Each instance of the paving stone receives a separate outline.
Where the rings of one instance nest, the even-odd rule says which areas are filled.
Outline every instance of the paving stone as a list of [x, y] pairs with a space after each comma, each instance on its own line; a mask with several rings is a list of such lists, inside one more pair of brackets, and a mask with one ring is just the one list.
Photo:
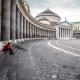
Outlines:
[[[18, 44], [21, 46], [25, 49], [26, 49], [26, 51], [22, 50], [14, 49], [15, 55], [13, 56], [7, 56], [7, 60], [6, 60], [7, 62], [4, 61], [5, 65], [9, 66], [9, 69], [7, 74], [6, 75], [6, 80], [79, 80], [80, 72], [80, 58], [72, 56], [72, 55], [65, 54], [65, 53], [52, 48], [47, 45], [47, 41], [48, 43], [47, 39], [46, 41], [32, 41], [28, 42], [26, 41]], [[77, 44], [77, 40], [76, 43], [73, 43], [73, 40], [72, 43], [68, 41], [69, 42], [58, 41], [62, 44], [69, 45], [71, 44], [74, 48], [75, 47], [74, 45], [78, 44], [78, 49], [80, 46], [78, 42]], [[5, 75], [1, 73], [4, 73], [5, 73], [6, 69], [4, 67], [4, 63], [3, 65], [3, 69], [0, 67], [1, 70], [5, 70], [0, 73], [3, 77], [1, 78], [4, 78], [4, 76]], [[54, 40], [52, 44], [56, 45], [55, 41]], [[66, 49], [66, 48], [65, 48], [61, 46], [57, 45], [59, 47]], [[79, 52], [78, 51], [74, 51], [77, 52], [79, 55]], [[54, 75], [54, 78], [52, 78], [52, 75]], [[70, 49], [67, 48], [68, 51], [69, 50], [70, 52]], [[10, 76], [11, 74], [11, 78]]]

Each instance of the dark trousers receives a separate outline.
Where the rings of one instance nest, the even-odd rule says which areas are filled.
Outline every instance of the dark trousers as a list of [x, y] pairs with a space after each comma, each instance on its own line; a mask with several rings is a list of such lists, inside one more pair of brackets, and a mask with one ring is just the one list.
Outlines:
[[14, 55], [14, 53], [12, 49], [11, 48], [9, 49], [3, 50], [5, 54], [7, 51], [9, 51], [9, 55]]

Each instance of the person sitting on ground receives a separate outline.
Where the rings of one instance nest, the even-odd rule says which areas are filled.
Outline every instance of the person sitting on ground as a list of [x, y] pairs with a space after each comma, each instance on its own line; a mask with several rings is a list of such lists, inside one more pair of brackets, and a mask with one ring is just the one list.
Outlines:
[[5, 54], [7, 50], [8, 52], [9, 50], [9, 55], [13, 55], [14, 54], [12, 48], [11, 47], [11, 43], [9, 42], [3, 46], [2, 50]]

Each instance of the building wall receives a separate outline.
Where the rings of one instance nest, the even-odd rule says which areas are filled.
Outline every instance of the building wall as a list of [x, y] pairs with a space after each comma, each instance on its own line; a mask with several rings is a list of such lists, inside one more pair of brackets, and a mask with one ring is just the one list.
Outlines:
[[79, 39], [80, 39], [80, 22], [74, 22], [72, 23], [73, 29], [73, 37]]

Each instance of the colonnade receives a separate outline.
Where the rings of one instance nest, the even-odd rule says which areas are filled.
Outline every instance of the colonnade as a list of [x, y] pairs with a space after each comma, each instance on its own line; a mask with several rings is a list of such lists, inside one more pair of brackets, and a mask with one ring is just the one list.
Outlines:
[[[17, 5], [18, 0], [0, 0], [1, 1], [0, 6], [1, 4], [0, 8], [1, 12], [1, 16], [0, 17], [1, 17], [0, 32], [0, 36], [2, 41], [12, 40], [21, 39], [25, 39], [30, 38], [34, 39], [39, 38], [37, 39], [44, 38], [54, 38], [53, 33], [54, 35], [54, 31], [43, 27], [35, 23], [35, 24], [24, 16], [20, 10]], [[26, 15], [27, 17], [27, 14]]]
[[58, 36], [59, 34], [58, 38], [63, 39], [63, 38], [68, 39], [72, 38], [73, 35], [71, 34], [73, 34], [72, 30], [73, 32], [72, 28], [68, 28], [58, 27], [59, 28], [59, 32]]

